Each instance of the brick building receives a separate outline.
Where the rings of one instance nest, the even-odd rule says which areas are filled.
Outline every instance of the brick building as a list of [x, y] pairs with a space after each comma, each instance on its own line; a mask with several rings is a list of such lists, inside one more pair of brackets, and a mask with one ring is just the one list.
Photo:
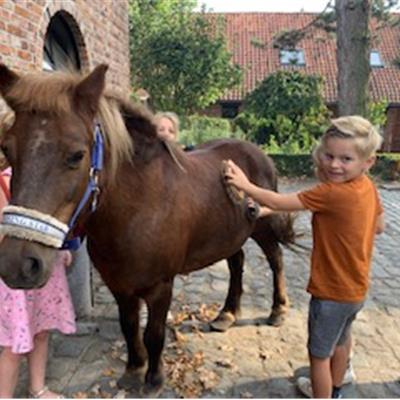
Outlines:
[[[251, 91], [270, 74], [280, 70], [296, 70], [309, 74], [318, 74], [324, 79], [323, 96], [328, 107], [335, 111], [337, 99], [337, 80], [336, 41], [334, 36], [328, 34], [320, 29], [313, 28], [309, 34], [299, 42], [295, 51], [281, 51], [273, 46], [273, 39], [276, 34], [285, 30], [300, 29], [312, 22], [316, 15], [311, 13], [253, 13], [211, 13], [211, 15], [223, 17], [225, 21], [228, 46], [233, 55], [233, 61], [242, 67], [244, 74], [244, 78], [241, 86], [229, 92], [219, 100], [217, 106], [213, 108], [212, 113], [232, 118], [239, 111], [244, 98]], [[369, 96], [372, 101], [386, 100], [388, 104], [387, 113], [387, 122], [384, 134], [384, 151], [400, 151], [400, 70], [399, 66], [400, 48], [400, 29], [398, 24], [378, 29], [377, 21], [371, 20], [372, 39], [370, 59], [371, 71], [369, 89]], [[400, 13], [392, 15], [399, 23]]]
[[128, 90], [130, 85], [128, 0], [0, 0], [0, 62], [4, 63], [9, 67], [21, 72], [44, 69], [49, 70], [71, 68], [87, 72], [100, 63], [106, 63], [110, 66], [107, 74], [108, 84], [123, 91]]

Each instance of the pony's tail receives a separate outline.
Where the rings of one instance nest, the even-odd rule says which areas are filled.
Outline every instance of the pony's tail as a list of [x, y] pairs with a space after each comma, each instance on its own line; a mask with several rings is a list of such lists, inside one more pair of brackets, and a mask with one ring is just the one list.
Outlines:
[[284, 245], [287, 248], [297, 254], [302, 254], [307, 253], [308, 255], [311, 251], [311, 247], [306, 244], [300, 243], [296, 240], [305, 236], [305, 232], [296, 232], [294, 227], [294, 223], [298, 215], [299, 214], [291, 212], [293, 213], [278, 213], [270, 215], [270, 225], [272, 229], [274, 235], [280, 244]]
[[270, 226], [278, 242], [286, 246], [294, 244], [297, 236], [294, 227], [294, 222], [297, 215], [293, 213], [287, 213], [281, 212], [283, 213], [274, 213], [269, 216], [270, 222]]

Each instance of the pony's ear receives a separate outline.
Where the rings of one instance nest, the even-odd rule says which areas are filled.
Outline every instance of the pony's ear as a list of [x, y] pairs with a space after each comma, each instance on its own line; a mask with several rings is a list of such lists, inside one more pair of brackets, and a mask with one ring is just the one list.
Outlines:
[[8, 101], [7, 98], [7, 94], [11, 87], [18, 81], [19, 77], [20, 76], [8, 68], [5, 64], [0, 64], [0, 93], [7, 103], [11, 106]]
[[91, 115], [93, 118], [97, 112], [100, 97], [105, 87], [105, 75], [109, 65], [103, 64], [98, 66], [87, 76], [79, 83], [75, 89], [75, 100], [79, 108], [88, 111]]

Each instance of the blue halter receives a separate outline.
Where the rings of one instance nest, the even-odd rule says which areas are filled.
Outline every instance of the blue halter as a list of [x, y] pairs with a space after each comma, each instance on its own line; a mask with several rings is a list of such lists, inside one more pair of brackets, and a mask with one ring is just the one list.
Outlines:
[[[90, 212], [94, 212], [97, 206], [98, 196], [100, 192], [98, 184], [98, 173], [103, 169], [104, 149], [104, 142], [102, 132], [99, 124], [96, 124], [95, 128], [94, 137], [95, 140], [92, 148], [91, 159], [91, 165], [88, 184], [85, 193], [84, 193], [80, 202], [76, 208], [68, 224], [69, 232], [72, 230], [79, 215], [83, 208], [89, 200], [90, 196], [93, 195], [90, 208]], [[61, 249], [76, 250], [81, 246], [82, 238], [79, 236], [67, 240], [65, 240]]]

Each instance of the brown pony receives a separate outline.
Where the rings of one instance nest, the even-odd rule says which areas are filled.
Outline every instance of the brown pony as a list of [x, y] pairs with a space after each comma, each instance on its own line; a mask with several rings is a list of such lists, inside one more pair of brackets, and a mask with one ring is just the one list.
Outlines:
[[[178, 273], [186, 274], [227, 258], [230, 272], [230, 285], [224, 307], [213, 325], [215, 329], [224, 330], [234, 323], [240, 308], [244, 254], [241, 247], [250, 236], [261, 246], [272, 268], [274, 289], [272, 311], [268, 321], [271, 325], [280, 323], [288, 305], [284, 281], [282, 258], [279, 242], [286, 242], [292, 235], [291, 222], [286, 213], [256, 220], [247, 217], [243, 207], [234, 204], [228, 196], [220, 175], [221, 160], [230, 158], [240, 165], [256, 184], [276, 190], [277, 180], [272, 162], [254, 144], [236, 140], [216, 140], [188, 154], [177, 148], [170, 148], [157, 137], [151, 114], [104, 90], [107, 66], [101, 65], [85, 77], [60, 74], [41, 73], [21, 76], [0, 64], [0, 92], [15, 114], [15, 121], [3, 133], [1, 147], [13, 169], [11, 207], [62, 225], [68, 224], [88, 185], [94, 181], [96, 185], [73, 225], [85, 230], [90, 257], [118, 303], [121, 328], [127, 343], [128, 357], [125, 373], [118, 383], [123, 387], [130, 387], [138, 382], [147, 363], [143, 393], [155, 397], [160, 391], [164, 380], [161, 359], [165, 336], [165, 322], [171, 299], [174, 278]], [[48, 245], [40, 240], [7, 231], [0, 248], [0, 277], [12, 288], [39, 287], [47, 282], [58, 245]], [[104, 138], [104, 167], [94, 173], [90, 163], [93, 155], [95, 121], [101, 124]], [[138, 314], [141, 298], [145, 301], [149, 311], [148, 322], [142, 339], [140, 332]], [[93, 200], [98, 200], [94, 211]]]

